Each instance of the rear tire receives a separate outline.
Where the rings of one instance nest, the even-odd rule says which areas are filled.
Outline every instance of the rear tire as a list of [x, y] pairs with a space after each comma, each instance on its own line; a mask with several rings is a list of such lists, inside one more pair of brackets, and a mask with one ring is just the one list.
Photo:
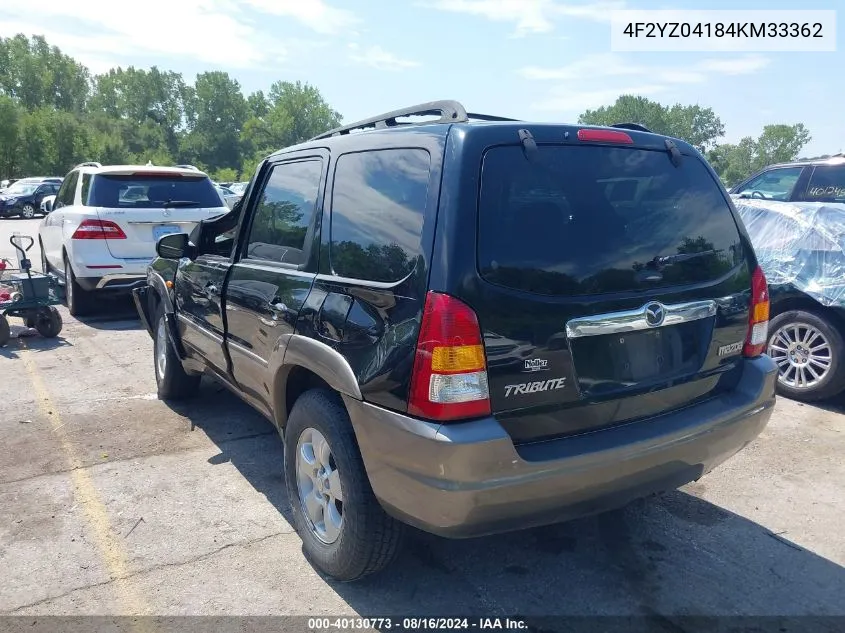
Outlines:
[[11, 331], [9, 323], [5, 315], [0, 314], [0, 347], [4, 346], [8, 343], [11, 338]]
[[192, 396], [197, 392], [201, 379], [201, 375], [192, 375], [185, 372], [180, 359], [174, 349], [167, 331], [167, 326], [163, 306], [160, 306], [157, 312], [154, 327], [154, 367], [158, 398], [162, 400], [180, 400]]
[[[318, 570], [339, 581], [354, 581], [384, 569], [397, 557], [406, 527], [386, 514], [372, 491], [346, 409], [337, 394], [327, 390], [311, 390], [299, 397], [294, 406], [285, 429], [285, 480], [295, 527], [301, 537], [305, 556]], [[322, 523], [311, 518], [312, 513], [322, 518]]]
[[845, 390], [845, 343], [836, 323], [814, 313], [801, 310], [792, 310], [778, 315], [770, 321], [770, 337], [766, 352], [777, 363], [779, 372], [777, 386], [778, 393], [789, 398], [806, 402], [812, 402], [833, 397]]
[[91, 300], [91, 293], [82, 288], [77, 282], [73, 271], [66, 253], [64, 257], [65, 279], [65, 300], [69, 313], [73, 316], [80, 316], [84, 315], [90, 310]]
[[39, 308], [34, 320], [34, 326], [41, 336], [48, 338], [56, 338], [61, 331], [63, 326], [61, 315], [57, 309], [53, 306], [48, 306]]

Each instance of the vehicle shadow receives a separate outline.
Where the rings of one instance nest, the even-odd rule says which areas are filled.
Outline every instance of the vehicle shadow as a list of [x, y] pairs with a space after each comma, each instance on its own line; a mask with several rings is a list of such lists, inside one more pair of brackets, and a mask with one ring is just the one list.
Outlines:
[[130, 298], [123, 296], [115, 297], [98, 297], [93, 301], [87, 314], [75, 318], [81, 323], [98, 330], [111, 330], [118, 331], [137, 330], [143, 327], [133, 302]]
[[19, 352], [25, 350], [37, 352], [47, 351], [67, 346], [73, 345], [61, 335], [53, 338], [47, 338], [43, 337], [33, 328], [28, 328], [10, 321], [10, 325], [11, 339], [6, 345], [0, 348], [0, 357], [13, 359], [19, 357]]
[[[399, 560], [384, 572], [353, 584], [324, 580], [360, 616], [521, 617], [532, 631], [603, 630], [692, 632], [722, 630], [796, 630], [761, 622], [760, 616], [844, 616], [838, 620], [816, 621], [800, 630], [841, 631], [845, 620], [845, 568], [776, 534], [761, 525], [681, 490], [632, 503], [627, 508], [563, 524], [477, 539], [447, 540], [412, 530]], [[206, 433], [221, 451], [209, 464], [230, 463], [290, 522], [289, 502], [284, 490], [282, 443], [273, 426], [222, 388], [204, 381], [200, 397], [173, 408]], [[611, 619], [601, 620], [597, 616], [626, 616], [623, 629], [613, 628]], [[559, 616], [588, 618], [577, 628]], [[736, 616], [754, 616], [754, 620], [737, 629]]]

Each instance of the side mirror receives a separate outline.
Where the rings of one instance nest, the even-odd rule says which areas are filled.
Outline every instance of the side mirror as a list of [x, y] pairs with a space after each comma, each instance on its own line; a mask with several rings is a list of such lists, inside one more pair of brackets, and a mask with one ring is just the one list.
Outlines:
[[166, 259], [172, 259], [177, 260], [186, 257], [193, 258], [195, 254], [195, 247], [190, 243], [189, 236], [185, 233], [172, 233], [161, 237], [156, 244], [156, 251], [159, 257]]

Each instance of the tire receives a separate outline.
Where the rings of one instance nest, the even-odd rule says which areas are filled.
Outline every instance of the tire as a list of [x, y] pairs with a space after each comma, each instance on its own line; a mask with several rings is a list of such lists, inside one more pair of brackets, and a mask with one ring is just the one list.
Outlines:
[[61, 331], [63, 326], [61, 315], [57, 309], [53, 306], [48, 306], [39, 308], [34, 320], [34, 326], [41, 336], [48, 338], [56, 338]]
[[36, 211], [35, 207], [31, 204], [28, 203], [22, 206], [20, 213], [20, 216], [25, 219], [31, 219], [35, 217]]
[[[845, 390], [845, 344], [837, 324], [815, 313], [801, 310], [780, 313], [769, 322], [770, 336], [766, 352], [777, 363], [779, 371], [777, 387], [778, 393], [789, 398], [806, 402], [814, 402], [832, 397]], [[803, 385], [800, 378], [803, 374]]]
[[50, 273], [50, 266], [48, 261], [44, 250], [43, 243], [39, 238], [40, 255], [41, 267], [41, 272], [45, 275]]
[[[384, 569], [397, 557], [405, 532], [405, 526], [387, 515], [375, 497], [369, 482], [348, 415], [340, 398], [333, 392], [321, 389], [308, 391], [297, 399], [285, 429], [285, 480], [295, 528], [301, 537], [306, 558], [321, 572], [339, 581], [354, 581]], [[324, 500], [312, 507], [321, 509], [322, 523], [311, 520], [301, 498], [308, 498], [310, 490]], [[315, 432], [324, 439], [328, 446], [329, 464], [321, 466], [320, 459], [314, 457], [313, 446], [320, 442]], [[329, 477], [313, 476], [314, 470], [297, 476], [299, 466], [307, 468], [309, 454], [314, 467], [331, 473]], [[332, 483], [336, 479], [341, 489], [340, 499], [334, 498]], [[335, 517], [331, 531], [325, 518], [328, 511]], [[342, 517], [338, 527], [337, 516]]]
[[80, 287], [76, 280], [74, 273], [66, 254], [64, 256], [65, 280], [65, 302], [69, 312], [73, 316], [83, 316], [90, 310], [91, 300], [91, 293]]
[[8, 343], [11, 338], [11, 331], [9, 323], [5, 315], [0, 314], [0, 347], [4, 346]]
[[159, 307], [154, 324], [154, 346], [153, 350], [155, 375], [157, 386], [158, 399], [175, 401], [187, 398], [194, 395], [197, 391], [201, 380], [201, 376], [186, 373], [167, 333], [167, 327], [163, 307]]

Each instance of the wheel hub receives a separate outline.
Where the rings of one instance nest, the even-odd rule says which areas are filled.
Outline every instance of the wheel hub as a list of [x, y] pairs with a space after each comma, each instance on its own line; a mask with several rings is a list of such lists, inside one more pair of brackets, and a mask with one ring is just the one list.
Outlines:
[[832, 352], [829, 342], [822, 332], [814, 326], [803, 323], [790, 323], [779, 328], [771, 337], [768, 348], [768, 353], [777, 364], [779, 371], [778, 381], [792, 389], [811, 389], [824, 379], [830, 371], [832, 359]]
[[339, 538], [343, 524], [343, 496], [338, 469], [326, 438], [316, 429], [308, 428], [301, 433], [297, 445], [295, 466], [297, 486], [301, 510], [313, 535], [323, 543], [330, 544]]

